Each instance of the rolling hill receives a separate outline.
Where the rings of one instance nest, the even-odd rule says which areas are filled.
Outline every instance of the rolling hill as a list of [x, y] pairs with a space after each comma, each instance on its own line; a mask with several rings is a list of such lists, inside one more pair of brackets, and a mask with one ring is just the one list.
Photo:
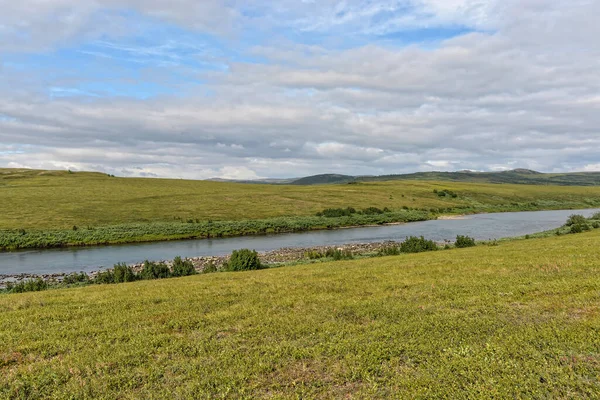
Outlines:
[[293, 185], [309, 185], [356, 182], [393, 181], [400, 180], [439, 181], [508, 184], [545, 185], [574, 186], [600, 186], [600, 172], [549, 173], [545, 173], [524, 169], [516, 169], [511, 171], [491, 172], [459, 171], [455, 172], [424, 172], [375, 176], [355, 176], [332, 174], [323, 174], [301, 178], [289, 183]]

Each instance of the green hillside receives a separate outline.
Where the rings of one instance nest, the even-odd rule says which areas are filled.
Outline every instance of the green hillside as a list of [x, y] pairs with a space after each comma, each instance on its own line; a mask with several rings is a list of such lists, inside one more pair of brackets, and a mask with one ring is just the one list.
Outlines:
[[282, 268], [243, 273], [222, 273], [167, 280], [0, 296], [0, 398], [198, 398], [345, 398], [368, 399], [468, 398], [487, 399], [510, 398], [597, 398], [600, 393], [600, 271], [597, 255], [600, 230], [588, 233], [421, 254]]
[[[588, 207], [600, 205], [600, 187], [577, 187], [474, 184], [458, 182], [410, 181], [363, 182], [356, 184], [307, 186], [279, 185], [256, 185], [188, 180], [110, 177], [100, 173], [0, 169], [0, 193], [3, 209], [0, 215], [0, 229], [44, 229], [112, 225], [126, 223], [170, 222], [191, 219], [205, 221], [242, 220], [297, 216], [311, 216], [326, 208], [351, 206], [357, 208], [376, 207], [397, 210], [404, 208], [430, 210], [481, 211], [518, 209], [549, 209], [561, 207]], [[433, 191], [449, 189], [459, 194], [456, 198], [441, 197]]]
[[313, 185], [331, 183], [366, 182], [400, 180], [441, 181], [476, 183], [543, 185], [580, 186], [600, 186], [600, 172], [587, 172], [551, 174], [522, 169], [515, 170], [498, 172], [474, 172], [470, 171], [448, 172], [423, 172], [407, 174], [401, 174], [374, 176], [354, 176], [329, 174], [306, 177], [293, 181], [292, 184], [301, 185]]

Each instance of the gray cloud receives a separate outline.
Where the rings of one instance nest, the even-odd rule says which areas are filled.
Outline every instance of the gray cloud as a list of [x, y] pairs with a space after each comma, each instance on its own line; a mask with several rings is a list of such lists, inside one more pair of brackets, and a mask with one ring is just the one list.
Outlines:
[[[48, 97], [43, 89], [55, 82], [4, 65], [0, 70], [0, 166], [93, 169], [123, 175], [205, 178], [216, 176], [232, 178], [285, 177], [327, 172], [358, 174], [387, 174], [418, 170], [499, 169], [523, 167], [547, 171], [600, 170], [597, 151], [600, 147], [600, 47], [596, 42], [600, 29], [594, 18], [600, 13], [598, 2], [578, 0], [567, 3], [532, 0], [496, 2], [457, 0], [450, 2], [429, 0], [411, 3], [420, 10], [413, 21], [388, 22], [388, 26], [412, 26], [430, 20], [441, 26], [457, 23], [492, 30], [486, 33], [469, 33], [432, 47], [371, 45], [342, 50], [275, 42], [251, 50], [270, 62], [260, 64], [227, 61], [229, 68], [215, 72], [197, 72], [207, 83], [200, 89], [188, 89], [183, 96], [163, 96], [146, 100], [127, 98]], [[67, 0], [38, 3], [38, 10], [19, 25], [17, 18], [30, 8], [11, 3], [0, 29], [9, 35], [23, 28], [31, 32], [31, 47], [48, 46], [84, 35], [95, 35], [88, 22], [122, 5], [134, 7], [147, 14], [199, 30], [231, 34], [241, 22], [235, 3], [197, 2], [186, 11], [186, 2], [147, 1], [104, 2], [113, 8], [98, 8], [98, 3], [81, 1], [76, 8]], [[289, 15], [298, 30], [336, 29], [336, 25], [354, 26], [360, 33], [369, 29], [359, 21], [373, 11], [359, 2], [348, 2], [342, 17], [336, 17], [334, 2], [324, 2], [313, 25], [292, 15], [317, 7], [309, 3], [283, 2], [268, 7], [271, 15]], [[43, 34], [54, 16], [65, 22], [46, 40]], [[398, 7], [400, 2], [373, 2], [373, 7]], [[160, 81], [164, 77], [148, 73], [147, 79]], [[11, 48], [3, 39], [0, 48]]]

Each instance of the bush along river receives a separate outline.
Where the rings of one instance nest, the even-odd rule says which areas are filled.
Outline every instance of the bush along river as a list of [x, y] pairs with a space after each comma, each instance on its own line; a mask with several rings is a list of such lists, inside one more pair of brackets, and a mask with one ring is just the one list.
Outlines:
[[400, 242], [409, 236], [421, 236], [439, 243], [453, 242], [457, 235], [464, 235], [479, 240], [491, 240], [522, 236], [555, 229], [563, 225], [570, 215], [579, 214], [588, 217], [598, 213], [600, 209], [586, 209], [480, 214], [403, 224], [273, 235], [145, 243], [139, 244], [23, 251], [6, 253], [0, 253], [0, 282], [23, 279], [39, 276], [47, 279], [79, 271], [89, 273], [111, 267], [118, 263], [126, 263], [139, 269], [143, 260], [171, 260], [178, 256], [193, 261], [199, 271], [208, 263], [222, 265], [233, 250], [244, 248], [254, 249], [261, 253], [261, 258], [266, 263], [288, 263], [304, 258], [312, 252], [318, 253], [331, 246], [357, 254], [376, 253], [391, 242]]

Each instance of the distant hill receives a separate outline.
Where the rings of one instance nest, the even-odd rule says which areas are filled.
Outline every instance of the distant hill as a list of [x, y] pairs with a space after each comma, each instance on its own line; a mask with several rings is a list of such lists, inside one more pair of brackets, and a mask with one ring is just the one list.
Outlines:
[[219, 182], [241, 183], [254, 184], [289, 184], [295, 181], [300, 178], [284, 178], [280, 179], [274, 178], [270, 178], [251, 180], [241, 180], [231, 179], [215, 178], [211, 178], [206, 181]]
[[375, 176], [354, 176], [334, 174], [325, 174], [306, 177], [291, 181], [292, 185], [308, 185], [342, 183], [400, 180], [415, 180], [465, 182], [481, 183], [545, 185], [578, 186], [600, 186], [600, 172], [580, 172], [555, 174], [543, 173], [527, 169], [516, 169], [511, 171], [490, 172], [460, 171], [456, 172], [422, 172], [407, 174], [399, 174]]
[[333, 174], [319, 174], [321, 175], [316, 175], [302, 178], [292, 181], [291, 184], [296, 185], [310, 185], [321, 184], [344, 183], [350, 182], [356, 180], [356, 177], [347, 175]]
[[[252, 184], [290, 185], [306, 185], [341, 184], [380, 181], [392, 181], [409, 180], [463, 182], [468, 183], [518, 184], [537, 185], [580, 186], [600, 186], [600, 172], [547, 173], [543, 173], [527, 169], [515, 169], [510, 171], [492, 172], [479, 172], [466, 170], [453, 172], [421, 172], [406, 174], [396, 174], [376, 176], [355, 176], [340, 174], [321, 174], [299, 178], [243, 180], [232, 180], [216, 178], [208, 180], [218, 182], [230, 182]], [[104, 173], [94, 172], [76, 172], [53, 170], [7, 169], [0, 168], [0, 186], [6, 185], [9, 180], [25, 178], [72, 176], [72, 175], [94, 177], [99, 179], [108, 176]]]

